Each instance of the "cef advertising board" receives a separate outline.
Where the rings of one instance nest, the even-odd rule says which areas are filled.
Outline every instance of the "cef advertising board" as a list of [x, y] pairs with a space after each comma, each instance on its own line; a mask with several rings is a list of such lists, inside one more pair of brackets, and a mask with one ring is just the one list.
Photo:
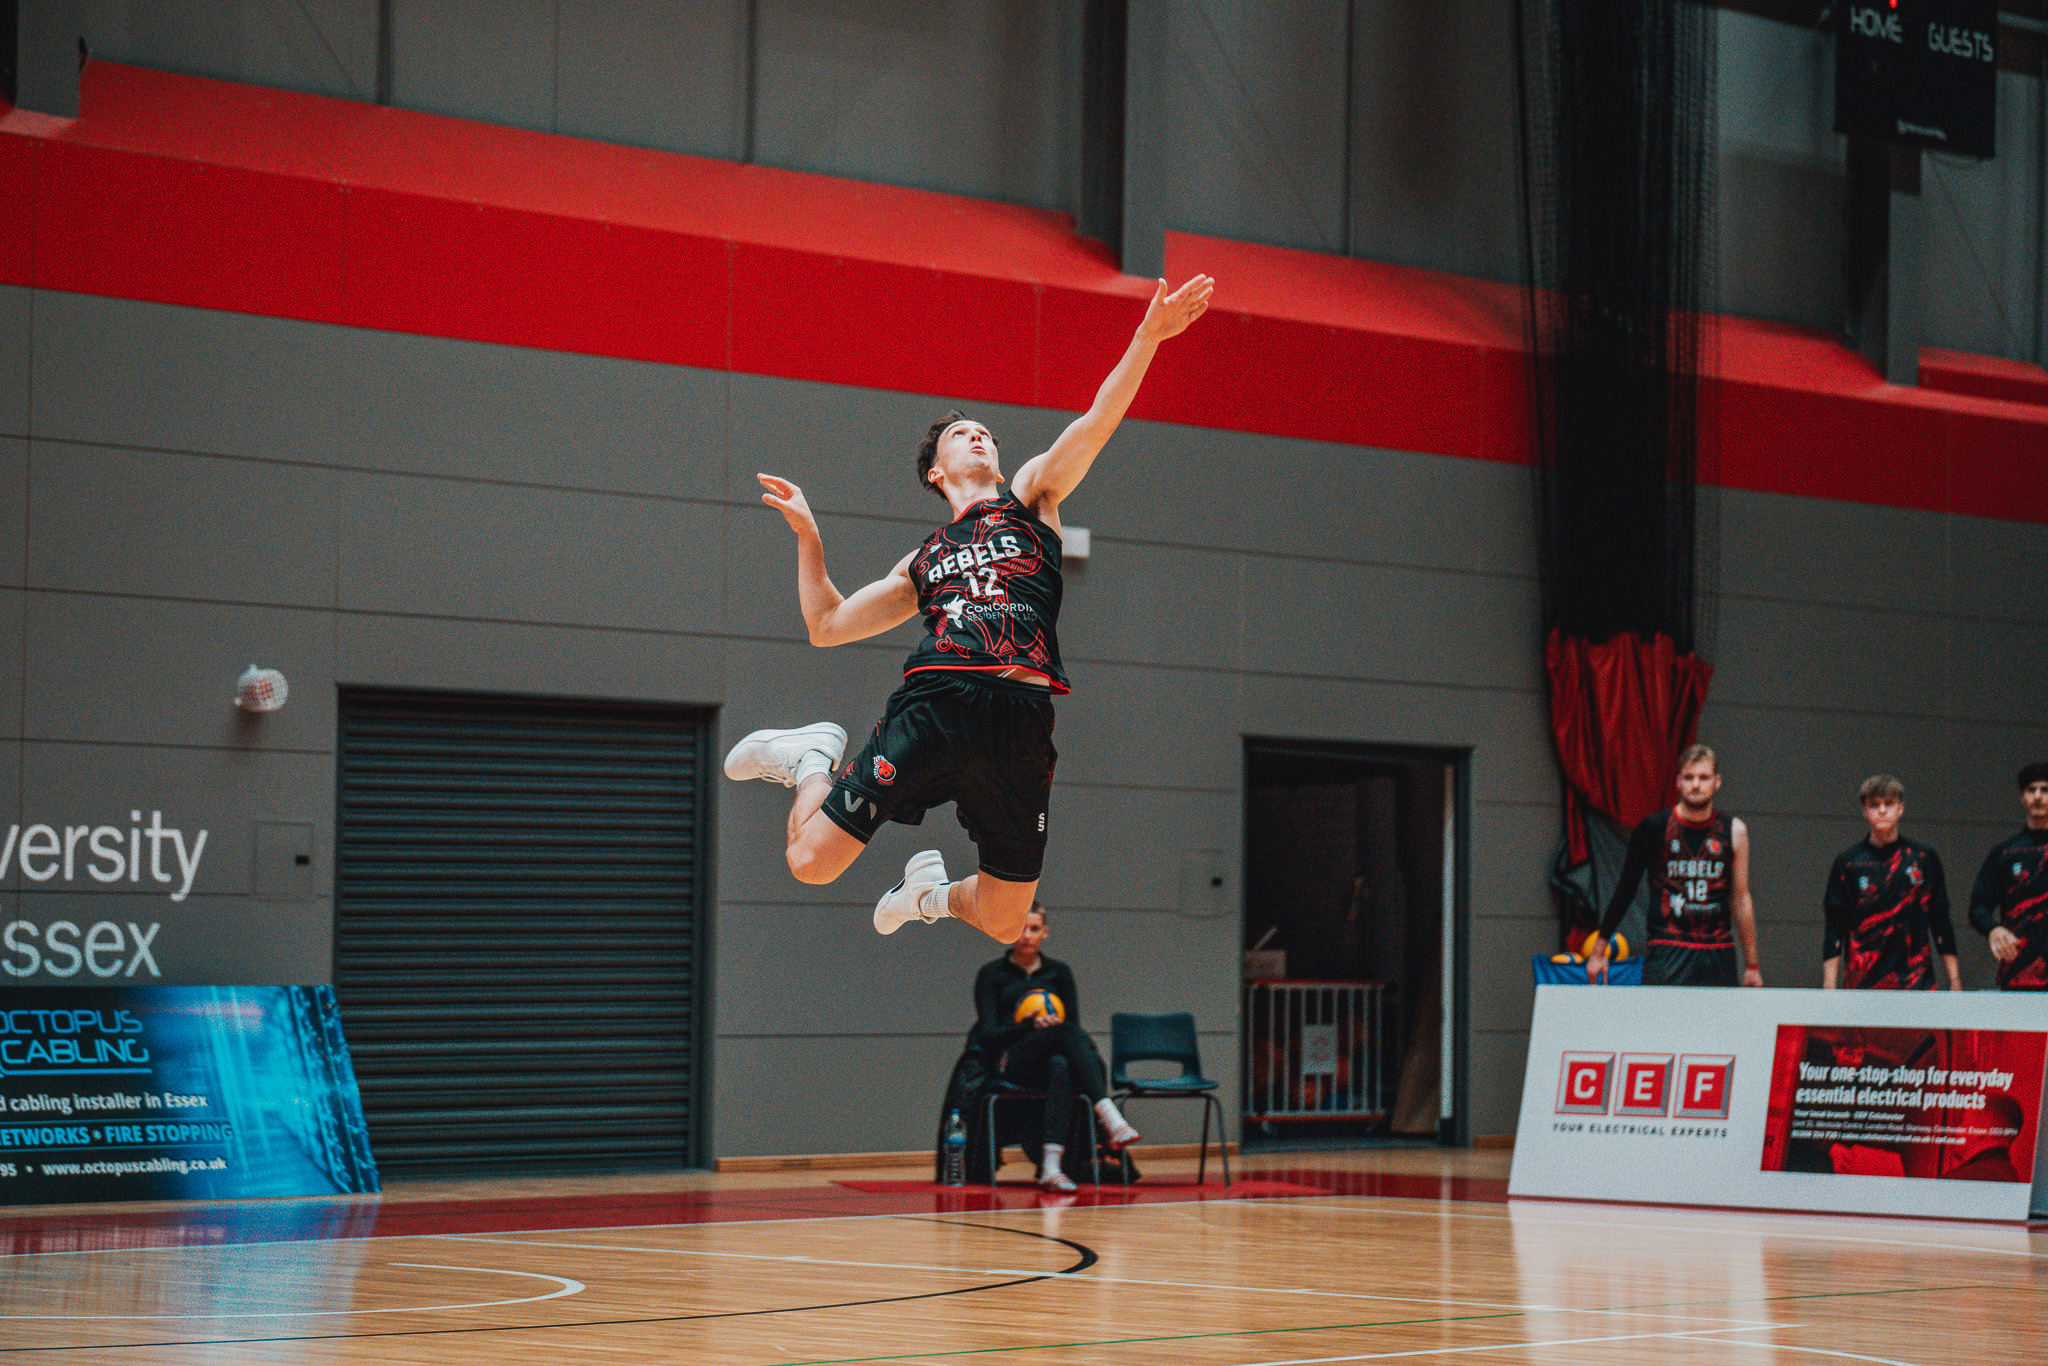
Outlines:
[[0, 992], [0, 1205], [116, 1200], [204, 1199], [376, 1192], [379, 1186], [359, 1096], [332, 989], [324, 986], [17, 988]]
[[2032, 1211], [2048, 1211], [2048, 1151], [2042, 1133], [2044, 1071], [2048, 1071], [2048, 1000], [2029, 994], [1539, 986], [1509, 1190], [1515, 1196], [2025, 1221]]

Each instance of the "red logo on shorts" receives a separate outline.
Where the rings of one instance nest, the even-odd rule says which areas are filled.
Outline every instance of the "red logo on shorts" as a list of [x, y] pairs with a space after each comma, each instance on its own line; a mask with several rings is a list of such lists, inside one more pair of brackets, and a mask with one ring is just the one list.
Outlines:
[[884, 785], [892, 784], [895, 773], [895, 767], [884, 757], [877, 755], [873, 761], [874, 774], [877, 780]]

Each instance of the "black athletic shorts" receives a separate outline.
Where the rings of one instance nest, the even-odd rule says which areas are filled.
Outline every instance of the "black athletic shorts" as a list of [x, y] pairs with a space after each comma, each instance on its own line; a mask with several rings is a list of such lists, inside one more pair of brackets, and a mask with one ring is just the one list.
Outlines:
[[1646, 950], [1642, 985], [1711, 986], [1738, 986], [1740, 982], [1737, 950], [1732, 944], [1724, 948], [1693, 948], [1653, 943]]
[[1055, 716], [1048, 688], [973, 673], [935, 670], [910, 674], [891, 698], [869, 741], [842, 770], [822, 809], [835, 824], [866, 844], [886, 820], [915, 826], [931, 808], [953, 801], [958, 819], [978, 848], [980, 871], [1003, 881], [1034, 882], [1042, 869], [1049, 795], [1057, 754], [1051, 739]]

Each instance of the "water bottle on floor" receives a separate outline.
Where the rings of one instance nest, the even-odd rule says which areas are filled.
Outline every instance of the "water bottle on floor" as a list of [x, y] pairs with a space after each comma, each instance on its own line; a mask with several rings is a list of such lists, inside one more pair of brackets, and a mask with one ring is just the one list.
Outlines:
[[949, 1112], [943, 1135], [943, 1183], [948, 1186], [961, 1186], [965, 1184], [967, 1129], [961, 1113], [957, 1108]]

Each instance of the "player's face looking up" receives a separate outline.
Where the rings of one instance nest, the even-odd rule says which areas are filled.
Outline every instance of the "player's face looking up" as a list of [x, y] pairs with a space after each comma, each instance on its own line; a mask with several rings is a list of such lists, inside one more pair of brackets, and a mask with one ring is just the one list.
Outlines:
[[2024, 807], [2029, 828], [2038, 829], [2048, 829], [2048, 779], [2028, 784], [2021, 792], [2021, 799]]
[[1902, 798], [1886, 795], [1874, 795], [1862, 803], [1862, 812], [1870, 827], [1872, 842], [1879, 845], [1890, 844], [1897, 836], [1898, 826], [1903, 814], [1904, 804]]
[[1710, 810], [1715, 796], [1721, 785], [1721, 777], [1714, 762], [1704, 759], [1698, 759], [1687, 765], [1678, 773], [1677, 782], [1681, 805], [1689, 816], [1698, 817]]
[[930, 477], [935, 482], [944, 480], [1000, 483], [1002, 478], [998, 465], [998, 446], [991, 433], [981, 424], [970, 419], [964, 419], [952, 424], [940, 435]]

